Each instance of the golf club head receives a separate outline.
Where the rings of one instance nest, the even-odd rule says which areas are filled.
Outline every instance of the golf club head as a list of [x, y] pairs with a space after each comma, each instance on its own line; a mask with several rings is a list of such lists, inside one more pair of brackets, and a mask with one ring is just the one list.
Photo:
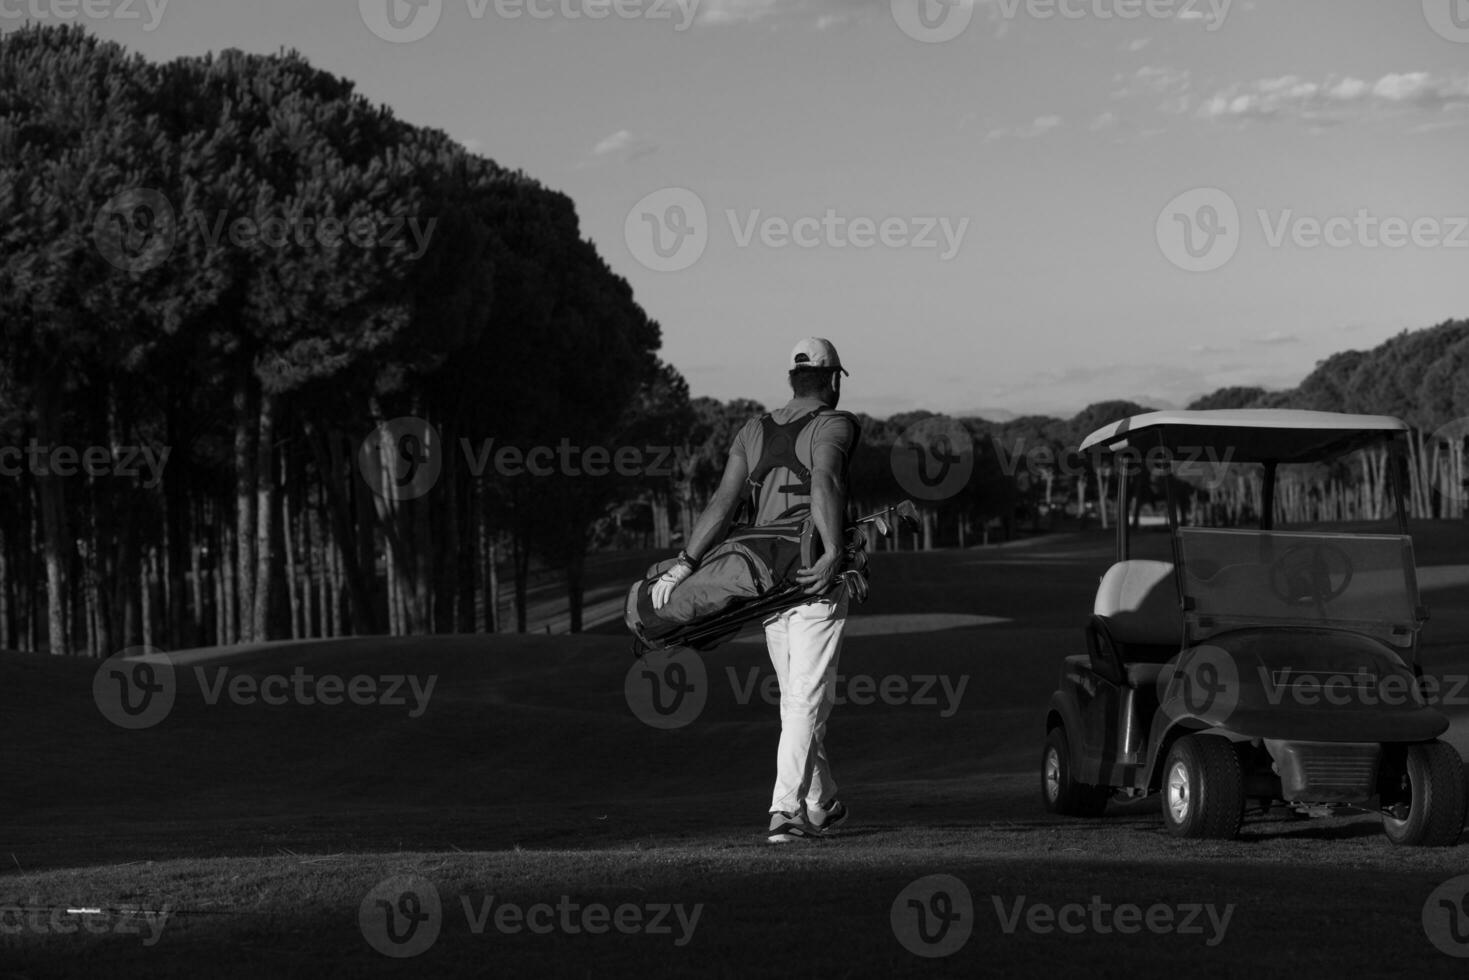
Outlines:
[[878, 517], [873, 520], [873, 525], [879, 536], [884, 537], [890, 536], [891, 532], [891, 526], [885, 518]]
[[910, 500], [904, 500], [894, 508], [894, 513], [903, 524], [911, 530], [916, 531], [921, 527], [918, 511], [915, 504]]

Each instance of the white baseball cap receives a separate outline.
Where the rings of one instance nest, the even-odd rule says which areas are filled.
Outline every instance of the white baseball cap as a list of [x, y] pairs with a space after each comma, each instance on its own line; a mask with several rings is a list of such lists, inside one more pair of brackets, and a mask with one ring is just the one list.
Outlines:
[[837, 350], [831, 342], [822, 338], [807, 338], [797, 343], [792, 351], [789, 365], [792, 369], [802, 367], [834, 368], [849, 376], [849, 372], [842, 366]]

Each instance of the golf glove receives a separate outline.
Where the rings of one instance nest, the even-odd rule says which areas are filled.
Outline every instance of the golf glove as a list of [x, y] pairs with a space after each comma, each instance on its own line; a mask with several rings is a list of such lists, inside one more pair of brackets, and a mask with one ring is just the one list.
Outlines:
[[661, 609], [665, 605], [676, 586], [690, 575], [693, 570], [692, 566], [684, 562], [680, 561], [669, 568], [654, 584], [651, 590], [651, 597], [654, 611]]

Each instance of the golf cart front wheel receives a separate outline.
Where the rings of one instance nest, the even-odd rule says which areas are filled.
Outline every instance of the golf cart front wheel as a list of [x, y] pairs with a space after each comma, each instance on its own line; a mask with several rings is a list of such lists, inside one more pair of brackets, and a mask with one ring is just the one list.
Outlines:
[[1173, 835], [1186, 838], [1231, 839], [1237, 835], [1242, 821], [1245, 799], [1243, 773], [1239, 756], [1232, 741], [1219, 736], [1191, 735], [1178, 739], [1166, 756], [1162, 779], [1163, 813], [1165, 826]]
[[1444, 741], [1408, 745], [1400, 779], [1398, 799], [1391, 805], [1384, 799], [1383, 829], [1388, 838], [1397, 846], [1452, 846], [1457, 843], [1465, 820], [1466, 805], [1464, 767], [1457, 750]]
[[1106, 787], [1097, 787], [1077, 781], [1073, 776], [1069, 742], [1063, 728], [1056, 728], [1048, 732], [1042, 757], [1041, 786], [1043, 801], [1047, 811], [1058, 815], [1082, 817], [1099, 817], [1104, 813], [1110, 790]]

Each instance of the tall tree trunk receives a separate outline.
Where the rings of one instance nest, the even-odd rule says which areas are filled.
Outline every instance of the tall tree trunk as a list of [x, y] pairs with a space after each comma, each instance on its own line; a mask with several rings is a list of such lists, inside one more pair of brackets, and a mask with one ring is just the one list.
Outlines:
[[[168, 643], [172, 649], [183, 649], [202, 645], [199, 633], [203, 621], [199, 594], [197, 550], [189, 532], [190, 507], [182, 469], [176, 464], [174, 468], [165, 472], [163, 483], [164, 524], [167, 529], [169, 554], [169, 577], [167, 591], [170, 619], [168, 626]], [[178, 407], [170, 401], [166, 426], [168, 446], [179, 447], [183, 437]], [[187, 577], [193, 575], [193, 604], [189, 609]]]
[[[68, 655], [71, 651], [67, 612], [67, 569], [73, 547], [67, 516], [64, 478], [47, 469], [47, 473], [35, 476], [41, 505], [44, 554], [47, 585], [48, 620], [48, 649], [52, 655]], [[39, 441], [42, 446], [54, 447], [62, 444], [60, 384], [53, 379], [45, 379], [41, 384], [37, 401], [37, 424]]]
[[651, 514], [655, 548], [662, 550], [670, 547], [672, 538], [666, 499], [662, 494], [654, 493], [651, 498]]
[[256, 490], [257, 531], [255, 548], [256, 564], [253, 586], [253, 608], [251, 637], [254, 642], [264, 642], [274, 638], [271, 629], [271, 601], [274, 581], [276, 516], [278, 505], [277, 483], [273, 467], [277, 400], [270, 392], [262, 392], [259, 401], [258, 429], [257, 433]]
[[[189, 648], [210, 645], [204, 633], [206, 624], [204, 596], [204, 570], [201, 560], [200, 542], [194, 539], [193, 530], [198, 526], [191, 521], [188, 532], [187, 543], [189, 570], [189, 593], [191, 600], [191, 607], [188, 618], [188, 626], [182, 633]], [[190, 516], [194, 509], [189, 508]]]
[[527, 606], [528, 568], [530, 556], [530, 549], [523, 532], [519, 527], [519, 515], [517, 515], [517, 526], [512, 532], [514, 587], [514, 601], [517, 633], [527, 632]]
[[10, 538], [2, 527], [0, 527], [0, 650], [8, 650], [13, 648], [15, 632], [12, 617], [10, 564], [8, 551]]
[[363, 499], [366, 489], [358, 479], [355, 486], [344, 486], [343, 481], [353, 481], [356, 475], [351, 463], [343, 458], [340, 436], [321, 432], [308, 422], [305, 426], [306, 437], [321, 475], [321, 486], [325, 493], [331, 539], [335, 542], [334, 575], [331, 592], [334, 629], [332, 635], [343, 635], [340, 610], [344, 582], [350, 599], [348, 605], [353, 634], [361, 636], [381, 633], [376, 602], [376, 574], [370, 527], [363, 527], [363, 521], [370, 522], [372, 509]]
[[222, 523], [218, 529], [221, 541], [219, 587], [219, 599], [223, 613], [222, 622], [223, 632], [219, 641], [219, 645], [231, 645], [236, 643], [239, 635], [237, 574], [239, 563], [235, 528]]
[[255, 407], [253, 375], [246, 358], [238, 371], [233, 399], [234, 417], [234, 454], [236, 521], [235, 546], [237, 550], [234, 589], [237, 611], [236, 623], [237, 632], [230, 642], [249, 642], [253, 637], [254, 578], [255, 574], [254, 547], [256, 540], [256, 480], [254, 476], [259, 420]]
[[152, 560], [155, 551], [150, 547], [145, 550], [140, 579], [142, 622], [142, 641], [145, 646], [152, 647], [155, 639], [153, 609], [153, 587]]
[[486, 628], [488, 632], [499, 632], [501, 628], [500, 603], [500, 591], [498, 534], [488, 536], [488, 586]]
[[455, 613], [452, 631], [461, 635], [476, 632], [476, 602], [478, 591], [475, 586], [479, 552], [479, 525], [475, 486], [466, 477], [461, 495], [461, 503], [455, 510], [456, 517], [455, 550], [452, 554], [457, 557], [456, 568], [449, 586], [455, 595], [454, 605]]

